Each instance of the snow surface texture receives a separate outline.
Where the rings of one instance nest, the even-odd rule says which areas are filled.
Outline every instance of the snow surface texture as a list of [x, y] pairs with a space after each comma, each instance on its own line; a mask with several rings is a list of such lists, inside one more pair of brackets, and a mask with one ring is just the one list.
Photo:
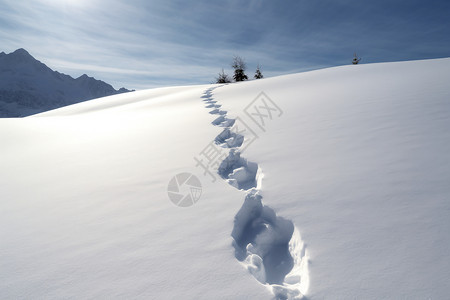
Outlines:
[[221, 163], [217, 172], [231, 185], [238, 189], [247, 191], [244, 203], [235, 217], [232, 234], [236, 257], [259, 282], [268, 286], [274, 294], [276, 299], [301, 299], [309, 287], [308, 258], [306, 248], [297, 229], [292, 222], [276, 215], [275, 211], [261, 202], [262, 197], [258, 192], [262, 186], [263, 172], [257, 163], [250, 162], [240, 156], [239, 147], [245, 143], [245, 137], [232, 127], [236, 120], [227, 118], [227, 112], [219, 109], [221, 106], [214, 98], [212, 93], [218, 86], [206, 90], [202, 98], [207, 103], [206, 108], [214, 108], [210, 113], [220, 115], [211, 124], [226, 128], [214, 140], [221, 147], [230, 148], [229, 154]]
[[[261, 244], [271, 240], [273, 231], [282, 240], [287, 240], [293, 225], [288, 262], [293, 265], [292, 274], [302, 274], [302, 264], [295, 261], [303, 256], [303, 241], [307, 241], [309, 286], [304, 296], [310, 300], [335, 299], [447, 299], [450, 279], [450, 158], [450, 59], [346, 66], [222, 86], [214, 90], [214, 103], [207, 104], [200, 100], [211, 85], [163, 88], [122, 94], [80, 103], [26, 118], [0, 120], [0, 299], [272, 299], [274, 284], [258, 282], [266, 272], [258, 271], [268, 263], [255, 257], [248, 272], [245, 268], [247, 252], [242, 245], [250, 241], [252, 254], [272, 247], [273, 243]], [[244, 123], [249, 127], [240, 146], [237, 139], [218, 139], [236, 146], [243, 169], [230, 178], [214, 180], [196, 165], [194, 158], [224, 130]], [[167, 185], [175, 175], [186, 172], [196, 175], [202, 183], [202, 197], [191, 207], [178, 207], [169, 200]], [[252, 102], [262, 91], [284, 112], [266, 119], [262, 130], [252, 119]], [[245, 223], [249, 211], [254, 212], [255, 226], [235, 240], [237, 247], [232, 246], [234, 221]], [[253, 172], [245, 173], [245, 162], [255, 163], [264, 170], [264, 184], [252, 181]], [[258, 192], [247, 194], [227, 183], [227, 179], [236, 179], [236, 184], [255, 186]], [[215, 106], [227, 114], [208, 114], [203, 104]], [[265, 230], [263, 224], [278, 225], [258, 237], [258, 229]], [[299, 281], [286, 275], [282, 287]], [[230, 155], [230, 148], [217, 147], [225, 152], [221, 161]], [[272, 274], [264, 280], [276, 281]]]
[[20, 49], [8, 54], [2, 52], [0, 56], [0, 117], [23, 117], [68, 105], [88, 100], [121, 93], [130, 91], [124, 88], [116, 90], [110, 85], [104, 82], [88, 76], [85, 74], [75, 79], [70, 76], [52, 70], [44, 64], [33, 58], [25, 49]]

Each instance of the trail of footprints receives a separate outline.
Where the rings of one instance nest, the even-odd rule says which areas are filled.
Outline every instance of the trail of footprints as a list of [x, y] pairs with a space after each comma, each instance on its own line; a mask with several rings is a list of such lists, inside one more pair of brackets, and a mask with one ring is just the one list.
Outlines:
[[229, 149], [229, 154], [221, 163], [218, 169], [218, 174], [231, 185], [238, 189], [246, 191], [244, 203], [236, 215], [232, 232], [233, 244], [236, 259], [241, 262], [256, 279], [272, 291], [275, 299], [301, 299], [309, 286], [308, 258], [306, 248], [298, 230], [291, 221], [276, 215], [275, 211], [262, 203], [262, 197], [259, 193], [263, 176], [263, 172], [257, 163], [251, 162], [241, 156], [239, 149], [245, 141], [245, 137], [232, 131], [235, 120], [227, 117], [227, 112], [221, 109], [221, 105], [214, 100], [212, 92], [217, 86], [206, 90], [202, 96], [207, 108], [212, 109], [209, 113], [218, 116], [211, 124], [223, 128], [222, 132], [214, 139], [216, 144]]

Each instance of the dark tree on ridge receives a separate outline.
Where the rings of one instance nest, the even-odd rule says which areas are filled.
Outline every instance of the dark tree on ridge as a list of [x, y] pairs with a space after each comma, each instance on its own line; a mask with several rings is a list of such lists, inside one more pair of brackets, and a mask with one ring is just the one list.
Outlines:
[[262, 79], [263, 77], [262, 73], [261, 72], [261, 67], [258, 63], [257, 68], [255, 72], [254, 79]]
[[248, 78], [246, 74], [245, 73], [246, 68], [246, 64], [244, 60], [240, 57], [239, 56], [235, 56], [233, 60], [232, 66], [234, 70], [234, 75], [233, 77], [236, 82], [248, 80]]
[[216, 83], [231, 83], [231, 80], [227, 74], [225, 74], [223, 67], [221, 73], [218, 74], [218, 77], [216, 77]]

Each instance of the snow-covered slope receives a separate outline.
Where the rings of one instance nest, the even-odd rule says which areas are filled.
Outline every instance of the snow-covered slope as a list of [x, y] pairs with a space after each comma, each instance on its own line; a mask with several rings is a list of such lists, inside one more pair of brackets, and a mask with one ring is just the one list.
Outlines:
[[[450, 158], [450, 86], [450, 59], [340, 67], [224, 86], [199, 86], [164, 88], [117, 95], [77, 104], [27, 118], [0, 120], [1, 155], [0, 192], [0, 295], [4, 298], [270, 299], [275, 295], [279, 298], [340, 299], [445, 299], [450, 278]], [[189, 174], [196, 176], [201, 184], [201, 195], [196, 183]]]
[[88, 76], [85, 74], [75, 79], [70, 76], [52, 70], [42, 63], [35, 59], [25, 49], [19, 49], [9, 54], [0, 53], [0, 117], [15, 117], [26, 116], [91, 99], [127, 92], [130, 92], [123, 88], [116, 90], [110, 85], [104, 82]]

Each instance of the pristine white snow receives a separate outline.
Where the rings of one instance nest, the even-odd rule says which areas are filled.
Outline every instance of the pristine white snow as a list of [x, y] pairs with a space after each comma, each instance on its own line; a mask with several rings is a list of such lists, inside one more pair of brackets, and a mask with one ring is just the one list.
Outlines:
[[[409, 62], [346, 66], [217, 87], [211, 91], [211, 85], [154, 89], [97, 99], [22, 119], [0, 119], [0, 299], [22, 298], [271, 299], [276, 294], [299, 298], [301, 292], [309, 299], [445, 299], [450, 278], [450, 88], [450, 59]], [[202, 183], [202, 197], [191, 207], [176, 207], [167, 194], [169, 180], [183, 171], [196, 175]], [[276, 273], [264, 269], [271, 257], [265, 253], [289, 240], [292, 269], [287, 277], [276, 285]], [[216, 182], [194, 160], [215, 141], [220, 144], [230, 164], [217, 165]], [[249, 227], [239, 225], [249, 220], [260, 232], [250, 232]], [[239, 135], [232, 130], [244, 124], [247, 130]], [[254, 243], [243, 250], [238, 242], [248, 240]], [[260, 128], [254, 121], [265, 123]]]

